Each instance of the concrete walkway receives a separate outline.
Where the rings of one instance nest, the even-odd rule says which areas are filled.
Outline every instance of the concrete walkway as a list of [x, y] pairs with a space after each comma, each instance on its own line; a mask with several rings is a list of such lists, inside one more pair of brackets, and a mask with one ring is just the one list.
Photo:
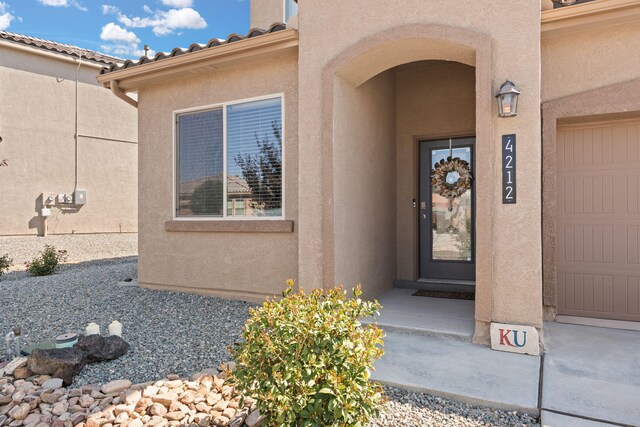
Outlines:
[[[615, 425], [640, 426], [640, 332], [563, 324], [548, 322], [545, 326], [545, 340], [546, 352], [544, 360], [542, 399], [543, 416], [546, 409]], [[574, 425], [586, 426], [586, 420], [581, 420]]]
[[451, 337], [467, 341], [471, 341], [474, 331], [475, 324], [474, 315], [474, 301], [458, 300], [411, 296], [417, 291], [410, 289], [403, 289], [395, 288], [389, 290], [380, 296], [378, 300], [383, 306], [380, 315], [376, 320], [380, 325], [384, 325], [386, 331], [408, 331], [415, 334]]
[[385, 332], [385, 356], [375, 364], [374, 379], [386, 384], [416, 391], [450, 398], [474, 405], [517, 410], [534, 414], [540, 413], [542, 427], [573, 427], [640, 426], [640, 332], [547, 322], [544, 328], [545, 353], [541, 396], [539, 399], [541, 358], [494, 351], [485, 346], [470, 343], [473, 331], [473, 302], [411, 296], [415, 292], [407, 289], [392, 289], [381, 296], [382, 312], [376, 320]]
[[381, 295], [379, 300], [383, 307], [376, 320], [385, 333], [385, 355], [375, 366], [374, 379], [386, 384], [412, 390], [450, 398], [474, 405], [489, 406], [502, 409], [514, 409], [533, 414], [538, 414], [538, 384], [540, 369], [540, 358], [493, 351], [489, 347], [471, 344], [474, 327], [474, 301], [468, 301], [412, 296], [415, 290], [394, 288]]
[[445, 337], [417, 335], [386, 331], [385, 346], [385, 355], [376, 363], [373, 378], [385, 384], [449, 398], [474, 405], [487, 406], [509, 410], [514, 409], [533, 414], [538, 414], [538, 383], [541, 358], [494, 351], [487, 347]]

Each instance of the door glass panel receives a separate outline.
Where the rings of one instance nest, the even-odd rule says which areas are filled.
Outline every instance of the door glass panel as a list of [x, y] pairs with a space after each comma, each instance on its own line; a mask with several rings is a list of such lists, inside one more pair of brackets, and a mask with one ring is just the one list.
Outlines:
[[[451, 210], [449, 210], [449, 200], [432, 190], [431, 197], [432, 259], [447, 261], [472, 261], [473, 234], [472, 189], [469, 189], [461, 196], [451, 202]], [[449, 149], [431, 149], [431, 167], [441, 160], [449, 157]], [[453, 148], [453, 156], [471, 163], [471, 147], [466, 147]], [[455, 171], [447, 175], [446, 180], [448, 184], [454, 184], [460, 176]]]

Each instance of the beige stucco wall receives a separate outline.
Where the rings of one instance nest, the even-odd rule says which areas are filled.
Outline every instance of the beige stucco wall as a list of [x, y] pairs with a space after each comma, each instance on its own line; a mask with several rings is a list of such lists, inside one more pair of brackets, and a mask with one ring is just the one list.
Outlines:
[[[385, 34], [412, 24], [418, 38], [423, 26], [436, 37], [458, 32], [470, 40], [484, 37], [491, 40], [489, 56], [485, 51], [479, 61], [488, 61], [480, 68], [484, 74], [477, 87], [485, 88], [488, 83], [494, 88], [478, 93], [478, 117], [483, 117], [482, 138], [477, 144], [484, 148], [478, 167], [491, 172], [490, 176], [481, 176], [480, 190], [492, 195], [490, 205], [486, 202], [479, 214], [488, 226], [481, 230], [483, 249], [482, 277], [491, 277], [483, 283], [483, 293], [476, 302], [476, 318], [482, 322], [497, 321], [542, 325], [541, 290], [540, 183], [541, 177], [540, 132], [540, 74], [538, 65], [540, 56], [540, 2], [536, 0], [515, 2], [507, 0], [464, 2], [408, 0], [400, 4], [383, 0], [370, 0], [364, 9], [360, 2], [300, 0], [299, 18], [300, 38], [300, 94], [300, 139], [305, 142], [300, 148], [300, 239], [305, 242], [299, 252], [300, 284], [305, 287], [329, 286], [335, 272], [335, 257], [324, 232], [332, 227], [332, 206], [325, 205], [325, 211], [317, 210], [316, 196], [332, 190], [322, 176], [334, 166], [329, 162], [318, 162], [341, 127], [350, 125], [338, 116], [324, 117], [323, 111], [332, 111], [335, 102], [323, 90], [336, 76], [325, 77], [324, 73], [352, 49], [366, 48], [367, 40], [384, 44]], [[500, 157], [495, 154], [499, 147], [501, 134], [517, 133], [519, 142], [518, 205], [502, 205], [499, 189], [501, 184]], [[519, 117], [511, 119], [498, 119], [492, 95], [505, 79], [513, 79], [522, 90]], [[413, 60], [442, 58], [415, 58], [420, 49], [406, 56], [400, 43], [398, 48], [386, 51], [385, 64], [399, 65], [410, 56]], [[372, 247], [351, 252], [352, 262], [358, 257], [375, 257]], [[361, 63], [362, 68], [376, 69], [379, 63]], [[509, 25], [504, 25], [504, 10], [509, 10]], [[429, 30], [435, 22], [441, 30]], [[465, 51], [460, 55], [469, 58]]]
[[276, 22], [284, 22], [284, 0], [251, 0], [250, 11], [250, 22], [251, 28], [261, 28], [266, 29]]
[[542, 37], [542, 102], [553, 100], [622, 82], [640, 78], [640, 55], [637, 50], [640, 45], [640, 20], [621, 24], [605, 26], [548, 37]]
[[[8, 159], [9, 167], [0, 168], [0, 189], [4, 202], [0, 204], [0, 235], [35, 234], [42, 229], [42, 219], [37, 215], [41, 193], [73, 193], [75, 178], [75, 80], [77, 67], [74, 63], [8, 48], [0, 43], [0, 135], [3, 139], [0, 149], [0, 156]], [[63, 211], [54, 207], [48, 222], [49, 234], [120, 232], [137, 232], [137, 111], [97, 84], [94, 77], [100, 69], [83, 66], [80, 71], [78, 98], [79, 137], [78, 142], [78, 188], [87, 191], [87, 205], [78, 210]]]
[[336, 282], [347, 287], [362, 284], [365, 297], [374, 297], [391, 286], [396, 274], [396, 223], [395, 216], [396, 186], [395, 142], [396, 114], [395, 98], [396, 94], [395, 73], [389, 70], [357, 88], [340, 81], [335, 88], [337, 100], [335, 114], [350, 125], [336, 131], [334, 150], [334, 171], [335, 237], [335, 266]]
[[[139, 92], [140, 142], [139, 150], [140, 176], [139, 282], [144, 286], [192, 291], [209, 294], [258, 300], [267, 295], [277, 294], [284, 286], [285, 279], [297, 279], [298, 216], [297, 69], [297, 55], [291, 54], [280, 58], [244, 66], [178, 79], [141, 88]], [[284, 93], [284, 154], [285, 218], [294, 221], [294, 233], [182, 232], [167, 232], [164, 223], [173, 219], [174, 156], [173, 111], [280, 93]]]
[[432, 139], [475, 135], [475, 68], [458, 63], [440, 62], [433, 64], [424, 65], [420, 68], [398, 71], [396, 75], [397, 87], [397, 199], [396, 203], [397, 215], [397, 279], [416, 280], [418, 254], [416, 245], [417, 229], [416, 210], [412, 206], [413, 199], [418, 199], [417, 179], [418, 175], [418, 155], [416, 138]]

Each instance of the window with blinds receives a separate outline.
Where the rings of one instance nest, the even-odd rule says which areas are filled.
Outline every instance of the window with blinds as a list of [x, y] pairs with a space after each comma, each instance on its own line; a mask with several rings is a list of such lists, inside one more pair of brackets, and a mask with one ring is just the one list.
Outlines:
[[176, 204], [177, 216], [212, 216], [221, 217], [223, 213], [224, 197], [223, 188], [224, 160], [223, 147], [223, 111], [222, 108], [201, 112], [178, 115], [177, 120], [178, 159], [177, 164], [178, 191]]
[[262, 217], [278, 218], [283, 216], [282, 167], [282, 101], [280, 96], [263, 100], [225, 104], [220, 108], [197, 112], [184, 113], [177, 116], [177, 177], [176, 216], [181, 217], [231, 217], [235, 219]]

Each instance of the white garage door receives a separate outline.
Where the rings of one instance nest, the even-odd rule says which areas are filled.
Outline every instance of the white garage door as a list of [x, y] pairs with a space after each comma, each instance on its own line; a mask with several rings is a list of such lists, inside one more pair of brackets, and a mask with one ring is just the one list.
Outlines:
[[557, 151], [557, 229], [556, 252], [558, 287], [558, 314], [612, 319], [640, 321], [640, 258], [639, 254], [640, 236], [640, 120], [583, 124], [559, 127]]

